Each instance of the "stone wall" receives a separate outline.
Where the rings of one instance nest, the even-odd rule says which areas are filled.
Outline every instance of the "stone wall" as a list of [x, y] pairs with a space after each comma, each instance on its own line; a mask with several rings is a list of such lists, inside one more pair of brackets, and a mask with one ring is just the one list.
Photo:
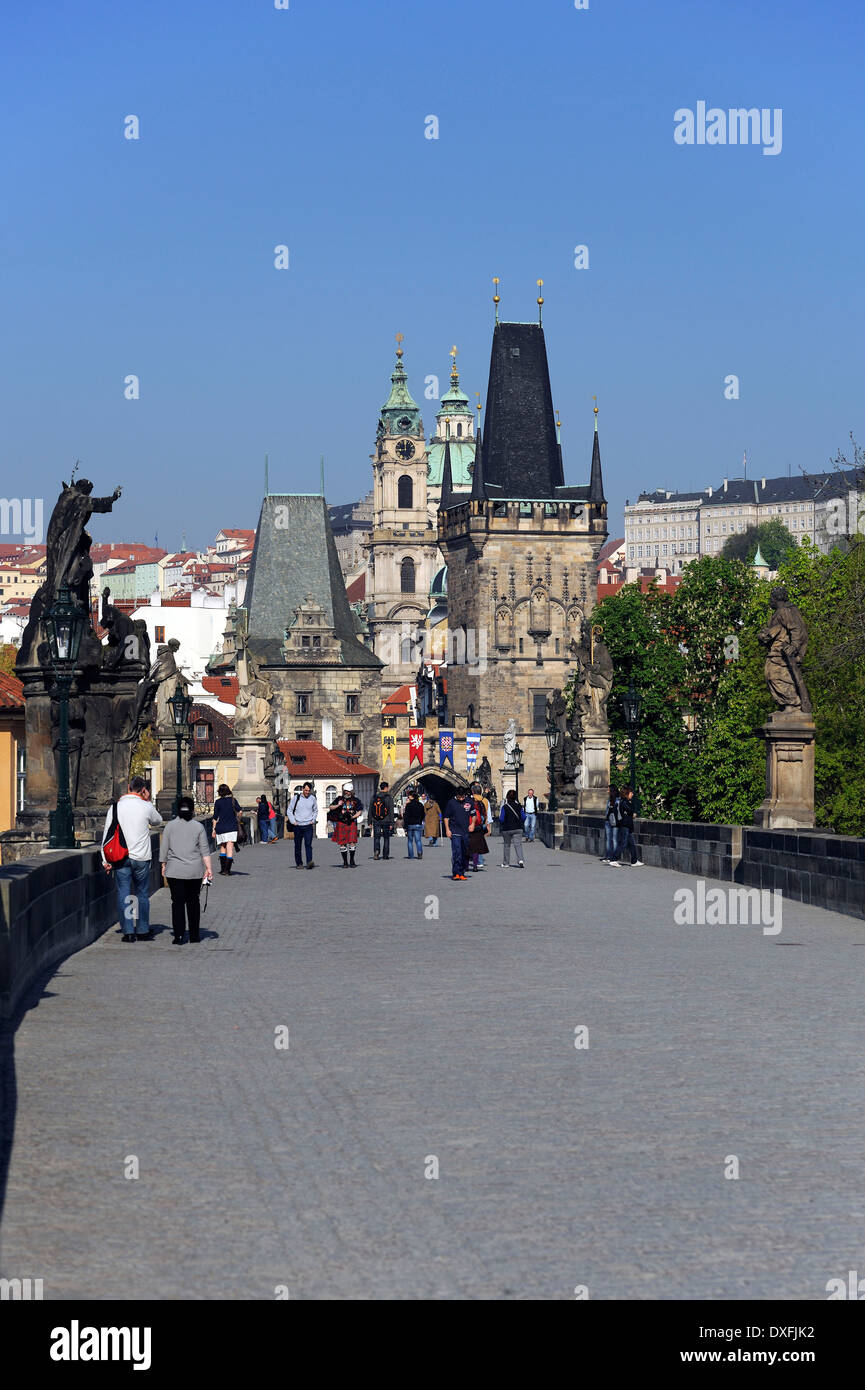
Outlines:
[[[636, 837], [640, 856], [647, 865], [768, 890], [779, 889], [786, 898], [865, 919], [865, 839], [837, 835], [821, 831], [794, 831], [695, 823], [657, 822], [640, 819], [636, 821]], [[605, 846], [602, 817], [543, 812], [538, 818], [538, 835], [549, 846], [601, 857]]]
[[[49, 851], [0, 868], [0, 1021], [12, 1018], [38, 977], [95, 940], [118, 920], [116, 893], [113, 878], [104, 872], [98, 849]], [[154, 836], [150, 894], [161, 886], [158, 853], [158, 836]]]

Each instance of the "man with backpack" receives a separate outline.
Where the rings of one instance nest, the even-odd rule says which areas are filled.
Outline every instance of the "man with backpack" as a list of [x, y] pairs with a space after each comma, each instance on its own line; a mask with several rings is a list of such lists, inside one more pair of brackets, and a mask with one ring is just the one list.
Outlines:
[[390, 839], [394, 829], [394, 805], [393, 798], [389, 791], [388, 781], [382, 781], [372, 802], [370, 810], [370, 816], [373, 832], [373, 840], [374, 860], [390, 859]]
[[618, 832], [621, 822], [619, 811], [619, 799], [616, 787], [610, 785], [608, 792], [608, 799], [605, 810], [604, 821], [605, 844], [604, 849], [604, 855], [599, 862], [612, 865], [615, 861], [617, 853]]
[[150, 801], [150, 791], [144, 779], [138, 775], [128, 782], [128, 791], [108, 808], [102, 839], [102, 862], [106, 872], [114, 872], [118, 906], [119, 923], [123, 930], [122, 941], [126, 943], [154, 940], [150, 925], [149, 887], [152, 855], [150, 827], [162, 825], [162, 818]]
[[293, 828], [294, 838], [295, 868], [299, 869], [303, 868], [303, 851], [306, 857], [306, 870], [315, 869], [312, 844], [318, 817], [318, 806], [311, 782], [304, 782], [301, 792], [295, 792], [289, 801], [285, 816]]

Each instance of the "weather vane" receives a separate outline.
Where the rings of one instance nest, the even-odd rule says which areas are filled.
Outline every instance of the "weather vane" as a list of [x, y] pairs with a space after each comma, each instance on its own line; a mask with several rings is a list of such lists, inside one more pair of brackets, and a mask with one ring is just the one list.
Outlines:
[[493, 297], [493, 301], [495, 306], [495, 321], [497, 324], [499, 320], [498, 315], [498, 308], [500, 301], [500, 297], [498, 293], [498, 286], [500, 282], [500, 277], [493, 277], [493, 283], [495, 288]]
[[401, 358], [403, 354], [403, 350], [401, 345], [404, 339], [404, 335], [400, 332], [397, 332], [396, 336], [397, 348], [396, 354], [398, 358]]
[[541, 278], [536, 281], [539, 291], [537, 301], [539, 312], [539, 325], [542, 325], [542, 308], [544, 301], [542, 293], [543, 281]]
[[452, 357], [452, 365], [451, 376], [455, 379], [457, 375], [456, 366], [456, 359], [458, 352], [456, 345], [453, 345], [449, 355]]

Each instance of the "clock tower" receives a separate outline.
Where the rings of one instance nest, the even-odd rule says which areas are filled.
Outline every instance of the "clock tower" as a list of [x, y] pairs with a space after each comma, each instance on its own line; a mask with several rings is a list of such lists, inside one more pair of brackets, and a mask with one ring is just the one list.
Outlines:
[[431, 583], [437, 567], [437, 533], [429, 512], [427, 495], [428, 461], [423, 423], [420, 412], [407, 387], [407, 376], [403, 363], [402, 334], [397, 334], [396, 362], [391, 378], [391, 391], [380, 412], [372, 461], [374, 481], [374, 522], [366, 546], [368, 561], [368, 621], [375, 652], [386, 665], [382, 675], [385, 691], [414, 680], [418, 665], [417, 633], [426, 621]]

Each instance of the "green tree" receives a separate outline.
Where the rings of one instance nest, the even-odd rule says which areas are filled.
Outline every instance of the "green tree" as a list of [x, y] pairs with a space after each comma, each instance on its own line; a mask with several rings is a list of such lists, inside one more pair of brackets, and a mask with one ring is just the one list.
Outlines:
[[749, 564], [753, 563], [759, 544], [763, 558], [771, 570], [777, 570], [782, 561], [797, 548], [797, 542], [782, 521], [776, 518], [758, 525], [749, 525], [743, 532], [735, 533], [727, 538], [721, 552], [724, 559], [741, 560]]
[[144, 775], [146, 770], [146, 764], [159, 758], [159, 741], [148, 726], [141, 731], [130, 761], [130, 777]]
[[17, 653], [17, 649], [10, 644], [0, 646], [0, 672], [7, 674], [15, 674], [15, 668]]

